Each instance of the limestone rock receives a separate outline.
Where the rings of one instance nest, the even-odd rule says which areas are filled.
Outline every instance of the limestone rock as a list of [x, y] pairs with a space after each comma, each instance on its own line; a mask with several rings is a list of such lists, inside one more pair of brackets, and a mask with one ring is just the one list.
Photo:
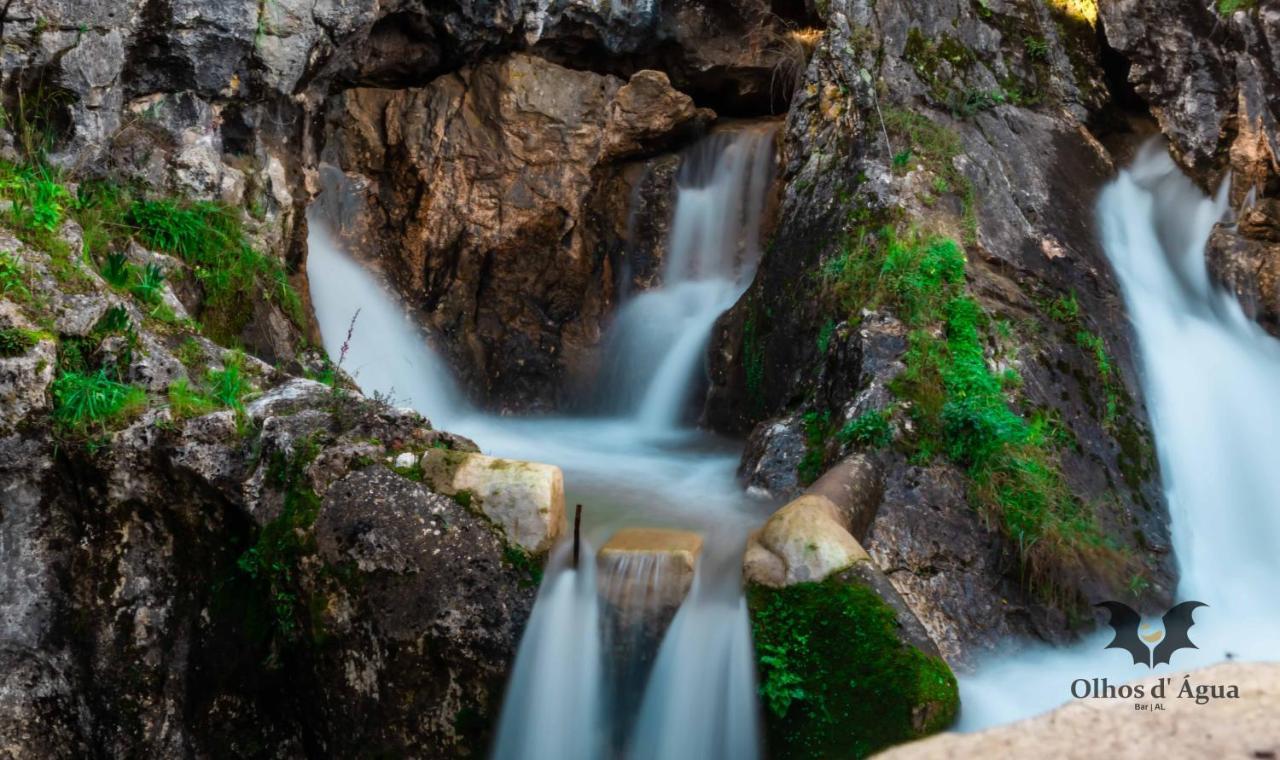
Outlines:
[[749, 540], [744, 562], [744, 580], [770, 587], [779, 587], [807, 581], [819, 581], [859, 561], [869, 561], [869, 556], [848, 530], [846, 521], [840, 509], [826, 497], [805, 494], [778, 510]]
[[461, 495], [497, 525], [509, 541], [534, 554], [546, 553], [565, 530], [564, 493], [562, 470], [552, 465], [490, 457], [484, 455], [432, 448], [422, 455], [421, 464], [425, 479], [439, 492], [448, 495]]
[[614, 283], [596, 245], [604, 232], [586, 212], [597, 202], [595, 177], [610, 174], [618, 157], [656, 149], [699, 116], [689, 97], [672, 89], [663, 75], [646, 70], [629, 80], [566, 68], [534, 56], [515, 54], [440, 77], [423, 88], [404, 90], [353, 89], [335, 102], [328, 119], [330, 160], [345, 172], [365, 211], [354, 223], [363, 250], [380, 265], [408, 301], [431, 304], [428, 316], [447, 354], [484, 401], [515, 406], [546, 405], [565, 376], [572, 373], [598, 339], [604, 310], [612, 300]]
[[[1225, 757], [1268, 757], [1280, 753], [1280, 738], [1274, 717], [1280, 709], [1280, 665], [1273, 663], [1224, 663], [1193, 671], [1166, 675], [1172, 695], [1188, 677], [1190, 684], [1239, 687], [1239, 699], [1214, 699], [1203, 705], [1190, 698], [1163, 700], [1164, 711], [1134, 714], [1134, 699], [1078, 699], [1043, 715], [1008, 725], [966, 734], [948, 734], [897, 747], [876, 756], [885, 760], [930, 760], [935, 759], [1046, 756], [1075, 760], [1104, 756]], [[1160, 675], [1138, 680], [1148, 692]]]

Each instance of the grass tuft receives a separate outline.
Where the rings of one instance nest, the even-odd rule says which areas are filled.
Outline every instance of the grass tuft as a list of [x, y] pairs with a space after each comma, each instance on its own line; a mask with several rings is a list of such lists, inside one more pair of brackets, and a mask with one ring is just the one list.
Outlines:
[[52, 385], [55, 420], [66, 429], [77, 432], [84, 432], [94, 426], [105, 428], [107, 423], [141, 408], [146, 405], [146, 395], [143, 389], [115, 381], [108, 377], [105, 370], [90, 373], [63, 371]]

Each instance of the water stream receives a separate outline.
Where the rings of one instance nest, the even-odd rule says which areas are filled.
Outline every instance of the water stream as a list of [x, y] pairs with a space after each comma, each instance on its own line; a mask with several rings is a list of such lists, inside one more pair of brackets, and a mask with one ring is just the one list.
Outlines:
[[[1226, 188], [1210, 199], [1179, 172], [1162, 144], [1150, 143], [1101, 195], [1097, 206], [1103, 245], [1117, 274], [1139, 345], [1141, 374], [1171, 516], [1172, 538], [1180, 573], [1177, 599], [1202, 601], [1209, 606], [1195, 611], [1191, 638], [1199, 648], [1177, 651], [1169, 664], [1156, 665], [1154, 673], [1180, 671], [1231, 658], [1262, 660], [1280, 658], [1275, 632], [1280, 629], [1280, 597], [1273, 586], [1280, 575], [1280, 451], [1274, 441], [1280, 426], [1280, 343], [1245, 315], [1235, 299], [1210, 281], [1204, 261], [1205, 245], [1215, 223], [1227, 212]], [[1112, 633], [1106, 628], [1069, 648], [1029, 647], [985, 662], [973, 676], [961, 678], [962, 731], [1031, 716], [1071, 699], [1070, 684], [1078, 678], [1107, 678], [1114, 685], [1150, 674], [1119, 649], [1104, 649]]]
[[344, 252], [324, 226], [339, 212], [318, 203], [312, 214], [308, 273], [326, 351], [339, 357], [352, 315], [360, 309], [344, 363], [366, 392], [380, 391], [409, 402], [439, 426], [475, 439], [487, 453], [553, 463], [564, 469], [567, 504], [584, 503], [585, 558], [620, 527], [670, 527], [700, 532], [704, 546], [694, 583], [657, 649], [635, 660], [615, 656], [643, 649], [614, 635], [600, 591], [642, 577], [648, 570], [623, 563], [604, 567], [601, 579], [593, 561], [571, 568], [565, 541], [552, 554], [508, 687], [492, 755], [498, 759], [579, 760], [602, 757], [753, 760], [759, 752], [753, 657], [740, 577], [741, 557], [747, 533], [760, 524], [775, 505], [746, 497], [735, 475], [741, 445], [693, 428], [688, 411], [705, 379], [705, 349], [714, 320], [736, 301], [751, 281], [759, 258], [759, 225], [773, 166], [774, 125], [746, 125], [713, 133], [683, 153], [660, 284], [625, 301], [604, 342], [602, 369], [592, 416], [526, 419], [483, 415], [467, 407], [397, 300]]

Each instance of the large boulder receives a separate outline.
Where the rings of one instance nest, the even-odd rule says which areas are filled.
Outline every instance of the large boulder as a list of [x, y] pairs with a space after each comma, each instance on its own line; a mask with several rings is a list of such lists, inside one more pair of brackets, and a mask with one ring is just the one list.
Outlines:
[[[779, 510], [749, 538], [744, 558], [744, 576], [764, 701], [766, 736], [771, 756], [783, 758], [860, 758], [882, 747], [933, 733], [948, 726], [957, 714], [959, 701], [956, 680], [920, 621], [849, 530], [866, 528], [880, 499], [879, 480], [872, 464], [856, 454], [811, 489]], [[869, 515], [857, 508], [869, 504]]]

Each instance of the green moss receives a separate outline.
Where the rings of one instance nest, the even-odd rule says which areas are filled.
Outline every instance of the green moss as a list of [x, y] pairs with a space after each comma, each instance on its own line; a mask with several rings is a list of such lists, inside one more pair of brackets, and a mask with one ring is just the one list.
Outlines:
[[[770, 756], [782, 760], [816, 758], [834, 760], [865, 757], [885, 747], [943, 729], [954, 720], [959, 706], [956, 680], [944, 662], [900, 641], [895, 612], [867, 587], [829, 579], [820, 583], [804, 583], [778, 590], [752, 586], [748, 592]], [[929, 717], [920, 726], [915, 716], [922, 713]]]
[[800, 482], [807, 485], [820, 477], [825, 469], [826, 459], [826, 444], [833, 431], [830, 410], [806, 412], [802, 419], [805, 433], [806, 445], [806, 452], [797, 467], [797, 471]]
[[955, 80], [960, 79], [978, 62], [975, 56], [958, 38], [948, 34], [944, 34], [932, 40], [928, 39], [918, 27], [909, 29], [903, 56], [913, 67], [916, 73], [928, 88], [931, 95], [940, 102], [947, 102]]
[[831, 338], [834, 332], [835, 324], [834, 320], [828, 319], [821, 328], [817, 340], [817, 347], [820, 355], [824, 355], [828, 352]]
[[516, 570], [520, 577], [519, 583], [523, 587], [536, 587], [540, 585], [543, 575], [542, 562], [520, 547], [507, 544], [504, 548], [503, 558], [506, 563]]

